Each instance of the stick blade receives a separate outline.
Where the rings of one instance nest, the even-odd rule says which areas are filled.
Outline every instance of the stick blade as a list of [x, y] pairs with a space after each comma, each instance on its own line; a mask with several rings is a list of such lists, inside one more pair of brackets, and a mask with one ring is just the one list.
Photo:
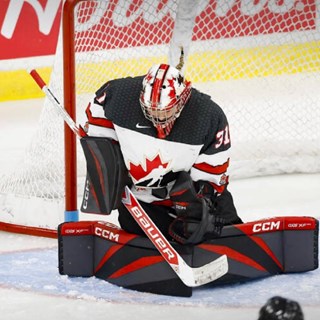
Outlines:
[[191, 267], [185, 263], [182, 259], [179, 262], [179, 276], [184, 283], [186, 285], [190, 287], [196, 287], [207, 284], [214, 281], [218, 279], [224, 275], [228, 272], [228, 261], [226, 255], [223, 255], [218, 258], [214, 260], [207, 264], [200, 267]]
[[194, 285], [192, 286], [200, 286], [214, 281], [218, 279], [224, 275], [228, 272], [228, 262], [227, 257], [226, 255], [222, 255], [222, 256], [203, 266], [197, 268], [193, 268], [194, 280]]

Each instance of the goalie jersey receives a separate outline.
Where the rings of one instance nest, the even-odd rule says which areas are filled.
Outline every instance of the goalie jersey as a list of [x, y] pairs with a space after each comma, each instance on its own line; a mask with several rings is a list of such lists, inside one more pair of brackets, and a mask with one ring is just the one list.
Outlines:
[[176, 179], [177, 174], [181, 171], [189, 171], [193, 182], [205, 181], [209, 183], [214, 193], [223, 194], [228, 183], [228, 171], [230, 152], [230, 139], [227, 119], [221, 108], [211, 100], [210, 96], [202, 93], [193, 88], [191, 93], [191, 97], [173, 126], [171, 133], [164, 139], [157, 138], [157, 132], [150, 121], [146, 119], [140, 107], [139, 98], [142, 86], [143, 76], [131, 78], [131, 77], [113, 80], [106, 83], [97, 91], [93, 100], [86, 109], [87, 121], [85, 129], [89, 136], [102, 137], [107, 137], [119, 142], [125, 165], [133, 182], [132, 190], [138, 200], [148, 203], [170, 205], [169, 192]]

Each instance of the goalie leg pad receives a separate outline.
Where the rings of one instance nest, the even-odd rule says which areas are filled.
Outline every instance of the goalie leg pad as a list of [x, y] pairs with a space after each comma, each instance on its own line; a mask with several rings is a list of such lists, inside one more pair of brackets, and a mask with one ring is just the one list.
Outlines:
[[[226, 254], [228, 259], [229, 269], [226, 275], [209, 284], [211, 286], [230, 284], [286, 273], [304, 272], [318, 269], [318, 220], [311, 217], [276, 217], [270, 219], [260, 220], [236, 225], [224, 226], [220, 237], [194, 246], [173, 244], [176, 250], [191, 267], [200, 267]], [[149, 240], [148, 238], [128, 233], [113, 225], [103, 222], [84, 222], [67, 222], [60, 225], [58, 230], [59, 244], [59, 270], [61, 274], [73, 276], [95, 276], [122, 287], [139, 291], [176, 296], [192, 296], [192, 288], [185, 286]]]
[[[81, 222], [69, 222], [61, 224], [58, 229], [59, 259], [59, 272], [64, 275], [88, 277], [93, 276], [107, 281], [111, 283], [122, 287], [139, 291], [166, 295], [188, 297], [192, 295], [192, 288], [186, 286], [176, 274], [164, 259], [159, 252], [147, 238], [128, 233], [109, 223], [93, 221], [83, 221]], [[185, 247], [179, 249], [181, 255], [186, 262], [191, 264], [192, 248]]]

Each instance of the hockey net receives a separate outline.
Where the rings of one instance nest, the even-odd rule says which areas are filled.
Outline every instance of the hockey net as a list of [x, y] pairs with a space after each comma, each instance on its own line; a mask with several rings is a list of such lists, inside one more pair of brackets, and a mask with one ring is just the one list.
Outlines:
[[[317, 86], [320, 82], [320, 57], [319, 0], [266, 0], [262, 1], [224, 0], [177, 1], [173, 0], [112, 0], [108, 1], [66, 0], [64, 6], [64, 17], [63, 24], [67, 31], [61, 36], [50, 83], [50, 88], [61, 102], [65, 101], [71, 116], [76, 116], [78, 124], [84, 122], [84, 109], [92, 95], [104, 82], [115, 78], [145, 74], [152, 64], [161, 62], [177, 64], [179, 56], [179, 47], [183, 46], [187, 57], [184, 71], [186, 76], [196, 88], [209, 94], [223, 108], [229, 119], [233, 149], [230, 172], [233, 179], [260, 175], [299, 172], [320, 172], [320, 91]], [[31, 144], [25, 153], [23, 164], [12, 173], [2, 177], [0, 188], [1, 205], [0, 220], [6, 222], [54, 229], [64, 218], [65, 200], [82, 197], [85, 171], [81, 147], [76, 158], [67, 159], [68, 167], [65, 171], [63, 121], [50, 103], [46, 100], [39, 124], [39, 128]], [[77, 164], [78, 183], [73, 186], [75, 179], [71, 172]], [[67, 153], [73, 154], [72, 140], [69, 134]], [[65, 194], [65, 181], [67, 175], [70, 183]], [[75, 77], [72, 87], [73, 64]]]

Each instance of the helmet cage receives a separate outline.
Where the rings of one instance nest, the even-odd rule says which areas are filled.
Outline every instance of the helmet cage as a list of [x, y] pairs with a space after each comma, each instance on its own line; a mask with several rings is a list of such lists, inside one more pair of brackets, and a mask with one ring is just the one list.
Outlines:
[[[140, 95], [140, 104], [145, 117], [152, 122], [154, 126], [158, 129], [158, 134], [161, 130], [165, 136], [169, 134], [175, 121], [180, 115], [191, 94], [191, 82], [185, 81], [178, 70], [167, 65], [161, 65], [152, 67], [144, 80], [143, 84], [143, 88]], [[169, 70], [171, 73], [167, 74]]]
[[179, 117], [184, 106], [190, 96], [191, 90], [190, 86], [183, 91], [181, 96], [177, 98], [169, 105], [162, 109], [161, 103], [153, 104], [149, 103], [145, 103], [144, 99], [143, 92], [141, 93], [140, 98], [140, 104], [145, 117], [152, 122], [154, 126], [160, 126], [164, 127], [168, 124], [175, 121]]

